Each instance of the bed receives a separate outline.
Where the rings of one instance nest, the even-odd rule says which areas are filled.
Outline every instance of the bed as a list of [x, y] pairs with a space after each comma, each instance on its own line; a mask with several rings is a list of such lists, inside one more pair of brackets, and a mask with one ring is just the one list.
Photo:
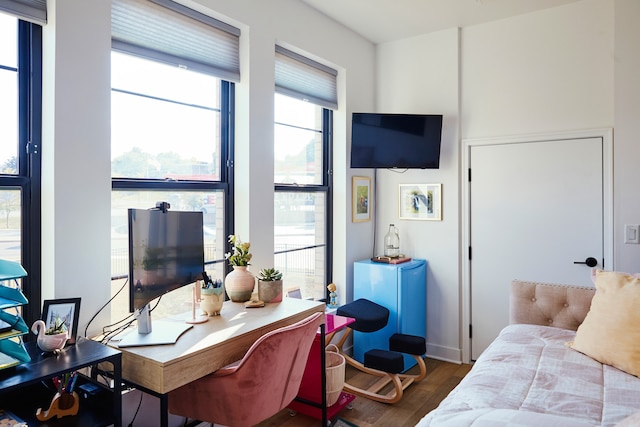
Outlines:
[[[619, 341], [626, 340], [630, 330], [638, 330], [640, 323], [619, 325], [621, 316], [628, 322], [636, 322], [635, 318], [627, 319], [626, 310], [638, 312], [640, 297], [640, 279], [632, 278], [620, 285], [615, 277], [607, 276], [615, 291], [622, 288], [626, 293], [617, 296], [616, 306], [599, 304], [596, 310], [590, 305], [596, 306], [596, 288], [517, 281], [511, 284], [510, 307], [510, 323], [480, 356], [469, 373], [447, 397], [418, 423], [417, 427], [464, 426], [486, 427], [519, 426], [552, 427], [627, 426], [640, 425], [640, 380], [632, 367], [616, 362], [623, 370], [612, 365], [611, 361], [598, 362], [604, 358], [598, 354], [594, 356], [584, 341], [593, 341], [594, 353], [600, 352], [599, 347], [608, 346], [604, 351], [614, 355], [614, 359], [627, 351], [638, 354], [638, 344], [631, 343], [632, 349], [623, 348]], [[614, 327], [626, 328], [623, 339], [615, 337]], [[608, 318], [614, 318], [615, 325], [610, 326]], [[634, 331], [630, 339], [635, 341], [638, 337]], [[596, 316], [596, 311], [602, 311], [602, 317]], [[591, 328], [606, 336], [594, 334]], [[595, 282], [599, 293], [604, 292]], [[607, 291], [607, 298], [615, 292]]]

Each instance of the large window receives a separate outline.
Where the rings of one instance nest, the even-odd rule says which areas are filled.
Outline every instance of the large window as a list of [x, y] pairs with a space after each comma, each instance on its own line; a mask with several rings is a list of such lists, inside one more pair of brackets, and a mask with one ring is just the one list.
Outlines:
[[275, 264], [283, 273], [287, 282], [299, 286], [303, 297], [317, 299], [326, 298], [326, 286], [331, 281], [330, 208], [331, 176], [330, 172], [331, 122], [332, 112], [315, 104], [276, 93], [275, 98], [274, 172], [275, 190], [274, 216], [275, 220]]
[[[206, 269], [211, 278], [224, 278], [224, 254], [226, 227], [230, 226], [228, 203], [231, 183], [228, 167], [231, 139], [229, 132], [233, 85], [216, 77], [114, 51], [112, 55], [112, 144], [111, 148], [112, 158], [112, 291], [114, 295], [124, 287], [112, 306], [112, 319], [116, 321], [128, 316], [128, 287], [126, 283], [128, 271], [128, 232], [127, 213], [129, 208], [147, 209], [155, 207], [158, 201], [170, 202], [170, 210], [203, 211]], [[173, 291], [170, 297], [162, 299], [154, 314], [155, 318], [190, 310], [191, 292], [190, 286]]]
[[30, 303], [23, 307], [23, 316], [28, 324], [39, 318], [41, 293], [40, 238], [40, 182], [41, 96], [41, 26], [21, 21], [14, 17], [0, 13], [0, 258], [21, 263], [29, 274], [21, 284]]

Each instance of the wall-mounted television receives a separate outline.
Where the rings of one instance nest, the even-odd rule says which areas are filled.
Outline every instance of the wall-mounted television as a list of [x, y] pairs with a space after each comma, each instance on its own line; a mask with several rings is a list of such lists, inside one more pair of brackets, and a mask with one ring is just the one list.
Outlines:
[[[150, 302], [166, 293], [201, 279], [204, 267], [203, 212], [171, 211], [163, 208], [157, 209], [128, 209], [129, 243], [129, 311], [137, 313], [138, 334], [150, 336], [143, 338], [137, 337], [133, 333], [126, 336], [119, 345], [140, 345], [169, 343], [173, 341], [190, 326], [177, 323], [178, 327], [170, 332], [164, 324], [162, 330], [156, 331], [152, 334], [150, 307]], [[169, 205], [160, 203], [161, 206]]]
[[351, 168], [411, 168], [434, 169], [439, 168], [442, 125], [443, 115], [412, 114], [365, 113], [353, 113], [352, 120], [351, 159]]

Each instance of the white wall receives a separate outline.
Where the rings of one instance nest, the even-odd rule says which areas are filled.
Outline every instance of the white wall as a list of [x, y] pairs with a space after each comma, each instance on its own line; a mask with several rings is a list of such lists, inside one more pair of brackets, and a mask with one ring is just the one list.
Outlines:
[[411, 175], [399, 175], [388, 172], [381, 173], [378, 186], [385, 199], [378, 202], [380, 220], [377, 230], [380, 239], [389, 222], [398, 222], [397, 212], [390, 208], [397, 203], [397, 182], [443, 182], [444, 219], [441, 224], [400, 221], [400, 229], [415, 256], [429, 260], [427, 312], [428, 332], [428, 355], [460, 362], [461, 350], [466, 344], [466, 325], [459, 324], [462, 316], [460, 273], [466, 266], [466, 251], [460, 247], [461, 217], [459, 199], [466, 175], [460, 169], [461, 139], [591, 129], [616, 127], [615, 140], [615, 267], [630, 271], [640, 271], [638, 248], [620, 244], [621, 222], [640, 223], [640, 208], [631, 186], [638, 181], [638, 167], [633, 165], [638, 157], [638, 145], [632, 138], [637, 133], [638, 85], [633, 76], [638, 74], [638, 52], [632, 47], [638, 39], [638, 31], [634, 25], [640, 16], [636, 1], [585, 0], [560, 7], [461, 29], [459, 46], [455, 41], [454, 30], [383, 44], [378, 47], [377, 111], [441, 112], [450, 118], [444, 137], [444, 163], [438, 171], [411, 171]]
[[615, 78], [614, 93], [615, 97], [614, 162], [615, 173], [614, 180], [614, 246], [615, 268], [620, 271], [633, 272], [640, 272], [640, 245], [624, 244], [623, 224], [640, 224], [640, 199], [637, 185], [640, 184], [640, 119], [640, 86], [638, 79], [640, 72], [640, 52], [637, 46], [640, 39], [640, 3], [636, 0], [615, 0]]
[[48, 23], [43, 30], [43, 129], [42, 158], [42, 299], [81, 297], [80, 333], [89, 319], [110, 297], [110, 108], [110, 2], [87, 2], [83, 0], [48, 0]]
[[607, 127], [613, 127], [613, 0], [584, 0], [568, 5], [482, 25], [468, 27], [463, 30], [462, 54], [462, 110], [461, 135], [462, 139]]
[[[458, 216], [459, 196], [458, 161], [459, 119], [459, 32], [456, 28], [414, 38], [382, 44], [378, 48], [378, 73], [376, 107], [377, 111], [388, 113], [408, 113], [443, 114], [443, 125], [440, 170], [408, 170], [402, 173], [386, 170], [378, 170], [375, 190], [378, 196], [376, 205], [377, 221], [376, 248], [382, 248], [384, 236], [390, 223], [394, 223], [400, 231], [400, 251], [410, 257], [427, 259], [427, 354], [447, 360], [460, 360], [459, 349], [459, 322], [457, 316], [460, 298], [458, 262], [460, 250], [458, 240], [459, 220]], [[400, 220], [398, 210], [398, 184], [442, 183], [443, 221], [422, 221]]]
[[[49, 22], [44, 29], [43, 205], [43, 294], [45, 298], [82, 297], [80, 332], [89, 319], [110, 297], [110, 29], [110, 1], [49, 0]], [[352, 110], [369, 110], [373, 109], [375, 46], [358, 35], [295, 0], [277, 0], [266, 2], [254, 0], [184, 0], [185, 4], [241, 28], [241, 82], [237, 85], [236, 216], [236, 232], [251, 242], [255, 268], [270, 266], [273, 262], [273, 175], [272, 144], [273, 137], [274, 45], [277, 41], [339, 70], [339, 109], [334, 113], [335, 181], [335, 243], [334, 280], [339, 288], [340, 301], [345, 302], [350, 266], [356, 258], [354, 246], [367, 243], [368, 237], [350, 242], [343, 237], [351, 233], [350, 212], [350, 181], [347, 170], [347, 118]], [[89, 334], [97, 333], [104, 322], [99, 319], [90, 326]]]

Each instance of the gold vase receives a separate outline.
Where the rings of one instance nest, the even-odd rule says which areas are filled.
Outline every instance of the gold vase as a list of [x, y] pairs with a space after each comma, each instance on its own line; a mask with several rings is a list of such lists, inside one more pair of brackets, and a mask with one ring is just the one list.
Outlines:
[[255, 276], [249, 271], [248, 271], [246, 266], [233, 266], [233, 270], [225, 277], [224, 284], [227, 294], [232, 302], [244, 302], [250, 300], [255, 286]]

